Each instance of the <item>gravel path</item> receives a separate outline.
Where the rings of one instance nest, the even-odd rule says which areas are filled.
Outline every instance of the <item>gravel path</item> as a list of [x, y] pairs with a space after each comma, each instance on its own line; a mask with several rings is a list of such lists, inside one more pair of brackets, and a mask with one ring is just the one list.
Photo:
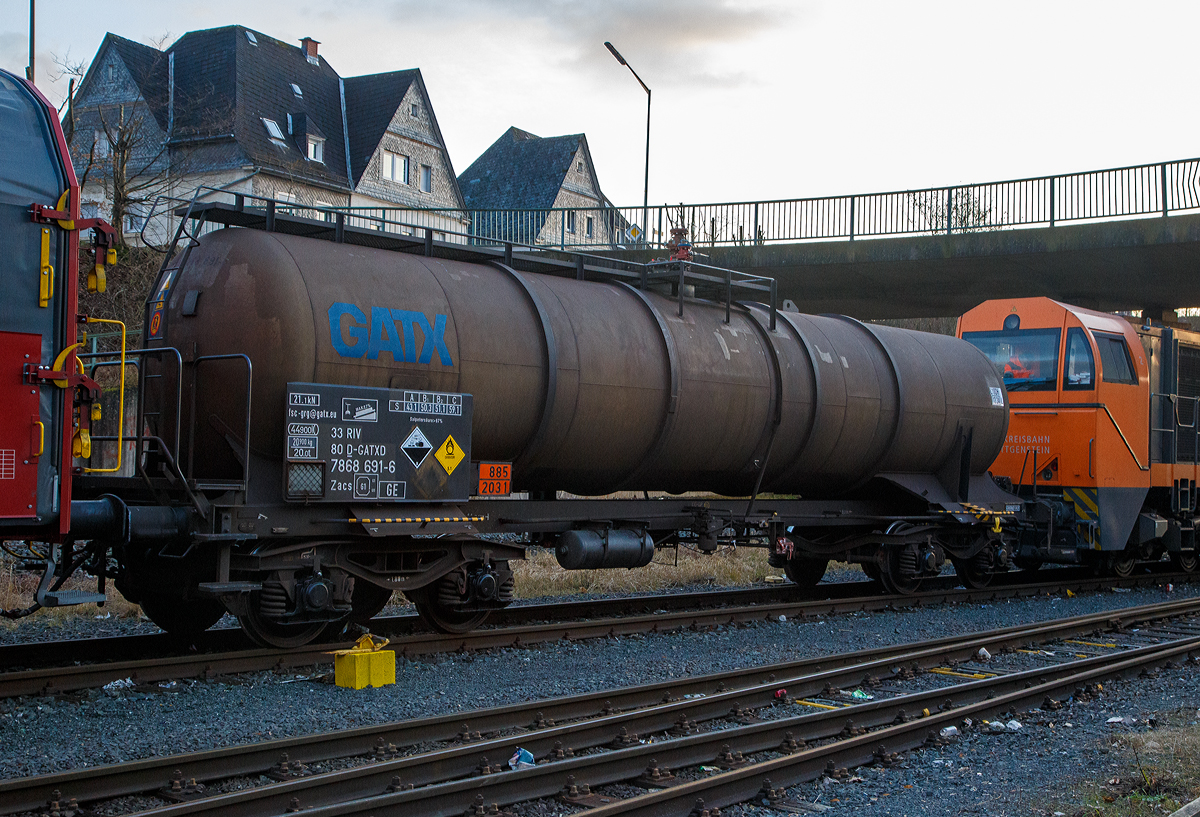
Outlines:
[[[0, 778], [17, 777], [87, 766], [538, 699], [955, 634], [1200, 595], [1200, 585], [1078, 595], [832, 616], [820, 620], [772, 622], [707, 632], [633, 636], [575, 644], [561, 642], [533, 649], [398, 662], [396, 686], [352, 691], [296, 676], [265, 673], [204, 681], [184, 681], [150, 692], [92, 692], [55, 699], [29, 697], [0, 702]], [[1112, 770], [1106, 739], [1114, 729], [1104, 723], [1113, 714], [1139, 718], [1131, 729], [1143, 729], [1149, 713], [1182, 710], [1195, 714], [1200, 704], [1200, 674], [1191, 667], [1156, 679], [1114, 684], [1098, 702], [1073, 705], [1046, 718], [1032, 717], [1018, 734], [988, 736], [969, 731], [956, 745], [910, 754], [900, 768], [860, 770], [858, 782], [797, 788], [798, 795], [833, 806], [829, 814], [930, 815], [973, 814], [1029, 816], [1032, 803], [1043, 802], [1050, 787], [1064, 792], [1074, 779], [1101, 779]], [[767, 810], [743, 806], [732, 813], [767, 815]]]

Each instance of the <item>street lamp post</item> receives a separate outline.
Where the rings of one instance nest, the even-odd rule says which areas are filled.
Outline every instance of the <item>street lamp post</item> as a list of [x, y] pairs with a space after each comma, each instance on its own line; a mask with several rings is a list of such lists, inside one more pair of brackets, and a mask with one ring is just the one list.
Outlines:
[[643, 235], [641, 240], [645, 241], [649, 231], [648, 218], [648, 172], [649, 158], [651, 89], [642, 81], [640, 77], [611, 43], [606, 41], [604, 44], [618, 62], [628, 68], [647, 94], [647, 117], [646, 140], [645, 173], [644, 194], [642, 228]]

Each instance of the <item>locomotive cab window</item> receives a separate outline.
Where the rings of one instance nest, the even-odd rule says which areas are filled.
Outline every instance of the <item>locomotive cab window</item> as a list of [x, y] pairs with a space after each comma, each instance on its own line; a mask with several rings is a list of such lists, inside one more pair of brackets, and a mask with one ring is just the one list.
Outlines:
[[1006, 388], [1010, 391], [1053, 391], [1057, 389], [1059, 343], [1062, 331], [1058, 329], [1030, 329], [1024, 330], [964, 332], [962, 337], [985, 353], [1001, 372]]
[[1069, 390], [1087, 390], [1094, 389], [1095, 378], [1093, 353], [1084, 331], [1079, 327], [1068, 329], [1066, 345], [1066, 352], [1064, 365], [1063, 388]]
[[1138, 380], [1124, 336], [1099, 332], [1095, 333], [1101, 364], [1102, 378], [1106, 383], [1136, 384]]

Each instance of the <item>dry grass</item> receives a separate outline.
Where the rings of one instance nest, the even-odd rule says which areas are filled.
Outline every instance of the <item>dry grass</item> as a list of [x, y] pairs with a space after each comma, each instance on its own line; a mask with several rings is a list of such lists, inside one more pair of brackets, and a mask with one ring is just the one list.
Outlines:
[[766, 549], [757, 548], [723, 548], [713, 554], [700, 554], [680, 547], [676, 564], [674, 550], [660, 550], [651, 564], [645, 568], [627, 569], [567, 571], [559, 567], [551, 550], [530, 548], [527, 561], [512, 563], [516, 577], [516, 594], [522, 598], [569, 595], [583, 593], [644, 593], [700, 585], [723, 586], [743, 586], [762, 582], [768, 574], [780, 575], [782, 571], [768, 567]]
[[[519, 598], [560, 597], [580, 594], [647, 593], [700, 586], [723, 587], [749, 586], [763, 583], [768, 575], [782, 576], [782, 570], [768, 567], [766, 550], [761, 548], [722, 548], [713, 554], [702, 554], [680, 548], [677, 562], [674, 550], [659, 550], [650, 566], [637, 569], [567, 571], [558, 566], [552, 549], [529, 548], [527, 561], [511, 563], [516, 575], [516, 593]], [[31, 604], [41, 574], [20, 571], [15, 560], [5, 555], [0, 560], [0, 609], [24, 608]], [[39, 619], [53, 623], [111, 613], [114, 617], [135, 619], [141, 616], [140, 608], [122, 597], [110, 582], [107, 587], [109, 602], [101, 609], [87, 605], [42, 610], [35, 614]], [[95, 590], [95, 578], [78, 574], [65, 584], [65, 588]], [[397, 610], [411, 606], [401, 594], [397, 594], [389, 608]], [[11, 629], [20, 626], [20, 622], [0, 619], [0, 627]], [[833, 563], [829, 571], [858, 568]]]
[[[42, 623], [59, 624], [69, 619], [87, 618], [109, 614], [118, 618], [137, 618], [141, 615], [140, 607], [125, 600], [110, 582], [107, 587], [108, 602], [101, 609], [92, 604], [43, 609], [32, 615]], [[20, 570], [18, 562], [6, 554], [0, 560], [0, 608], [7, 610], [25, 608], [33, 604], [33, 598], [42, 574]], [[77, 573], [64, 585], [64, 589], [82, 589], [94, 591], [96, 586], [95, 578]], [[0, 626], [10, 630], [22, 626], [21, 620], [0, 619]]]
[[1073, 817], [1159, 817], [1170, 814], [1200, 796], [1200, 728], [1197, 724], [1197, 710], [1188, 707], [1162, 717], [1160, 728], [1148, 732], [1115, 735], [1108, 740], [1110, 751], [1118, 760], [1120, 771], [1105, 781], [1085, 784], [1073, 793], [1071, 804], [1049, 809], [1049, 813], [1060, 811]]

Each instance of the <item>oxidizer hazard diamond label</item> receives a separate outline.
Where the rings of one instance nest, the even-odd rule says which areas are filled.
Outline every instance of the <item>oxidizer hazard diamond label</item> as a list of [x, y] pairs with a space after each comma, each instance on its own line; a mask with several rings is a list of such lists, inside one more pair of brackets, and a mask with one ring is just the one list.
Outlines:
[[414, 428], [400, 447], [415, 468], [419, 468], [432, 450], [432, 445], [419, 428]]

